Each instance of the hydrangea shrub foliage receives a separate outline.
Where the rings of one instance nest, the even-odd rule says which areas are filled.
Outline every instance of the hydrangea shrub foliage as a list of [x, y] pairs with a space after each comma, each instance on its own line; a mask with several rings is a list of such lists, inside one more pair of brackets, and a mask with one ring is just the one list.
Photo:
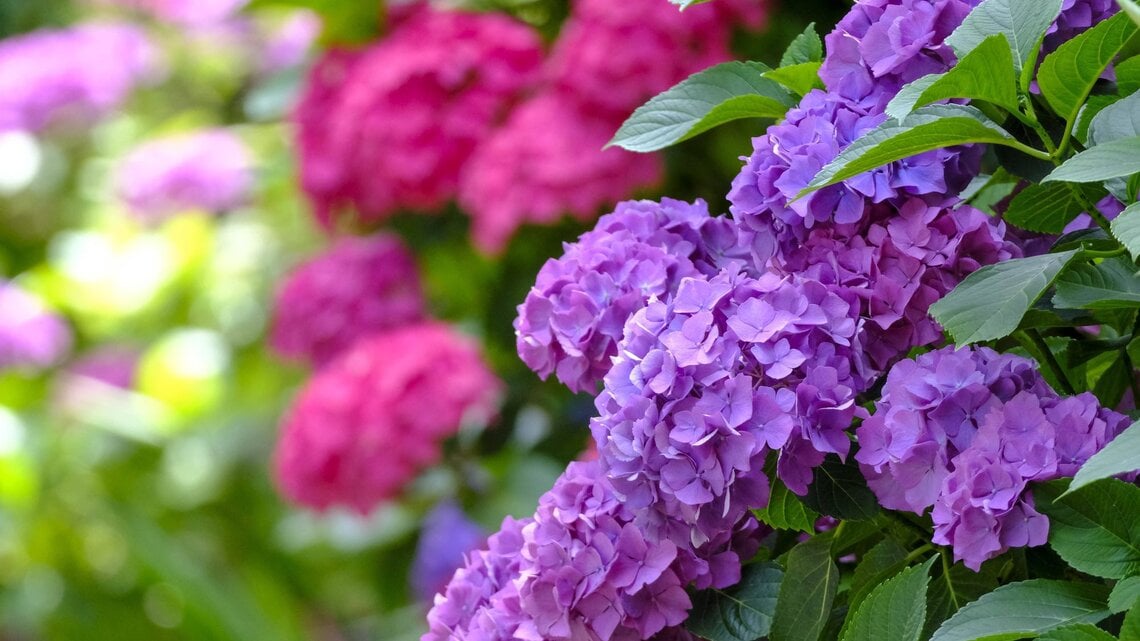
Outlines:
[[1129, 0], [859, 0], [824, 39], [810, 29], [790, 43], [777, 69], [755, 62], [725, 62], [700, 71], [634, 111], [609, 144], [634, 152], [654, 152], [736, 118], [768, 119], [735, 177], [725, 176], [726, 215], [714, 204], [669, 200], [624, 202], [540, 271], [515, 323], [519, 355], [534, 372], [596, 397], [591, 428], [597, 459], [572, 463], [527, 518], [507, 520], [436, 595], [424, 641], [707, 639], [711, 641], [970, 641], [986, 639], [1108, 640], [1140, 638], [1140, 489], [1132, 482], [1140, 464], [1140, 427], [1130, 425], [1140, 392], [1133, 373], [1140, 313], [1140, 37], [1140, 9]]

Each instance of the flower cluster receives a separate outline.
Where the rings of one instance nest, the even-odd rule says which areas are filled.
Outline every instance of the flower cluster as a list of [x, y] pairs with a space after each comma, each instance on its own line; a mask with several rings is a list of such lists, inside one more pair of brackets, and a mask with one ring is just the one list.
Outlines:
[[414, 257], [396, 236], [381, 234], [370, 237], [345, 237], [338, 240], [322, 254], [300, 265], [291, 272], [278, 290], [274, 310], [270, 344], [281, 355], [319, 365], [327, 363], [365, 336], [420, 321], [424, 315], [424, 302]]
[[777, 470], [789, 488], [803, 494], [811, 480], [811, 469], [821, 463], [826, 452], [847, 455], [851, 443], [845, 431], [858, 412], [854, 395], [868, 386], [867, 371], [862, 354], [858, 300], [848, 292], [797, 276], [784, 277], [771, 273], [755, 279], [729, 269], [711, 278], [684, 278], [671, 302], [653, 301], [630, 318], [613, 368], [605, 377], [605, 387], [596, 402], [600, 415], [590, 424], [602, 461], [615, 487], [650, 532], [677, 542], [714, 540], [752, 508], [767, 502], [767, 480], [762, 469], [767, 452], [784, 447]]
[[456, 570], [464, 564], [465, 555], [480, 546], [486, 539], [486, 535], [480, 527], [471, 521], [453, 501], [443, 501], [435, 506], [423, 519], [420, 535], [410, 571], [411, 586], [418, 599], [425, 603], [430, 602], [437, 593], [441, 593]]
[[1070, 475], [1128, 424], [1125, 416], [1100, 408], [1091, 393], [1061, 399], [1046, 383], [1032, 361], [982, 348], [956, 351], [946, 348], [900, 362], [890, 371], [875, 413], [856, 430], [861, 447], [855, 457], [884, 508], [922, 513], [933, 505], [936, 543], [954, 546], [955, 555], [975, 570], [983, 561], [1011, 548], [1044, 544], [1049, 522], [1034, 510], [1032, 496], [1026, 491], [1027, 483]]
[[140, 29], [127, 25], [107, 23], [86, 25], [64, 30], [36, 32], [3, 40], [0, 44], [0, 67], [5, 71], [0, 76], [0, 132], [15, 130], [38, 132], [50, 126], [86, 126], [119, 106], [137, 85], [154, 79], [159, 69], [157, 53]]
[[634, 201], [620, 203], [613, 213], [601, 217], [594, 230], [582, 235], [576, 243], [566, 245], [563, 257], [547, 261], [537, 276], [536, 283], [519, 309], [519, 317], [515, 322], [518, 350], [523, 361], [543, 378], [555, 373], [559, 380], [575, 391], [592, 391], [611, 366], [626, 320], [653, 298], [669, 298], [684, 277], [715, 274], [723, 262], [748, 257], [736, 228], [729, 219], [709, 217], [706, 203], [665, 199], [660, 202]]
[[461, 170], [479, 142], [483, 141], [523, 90], [536, 81], [543, 53], [538, 37], [529, 27], [500, 15], [424, 8], [416, 8], [387, 38], [361, 52], [333, 52], [312, 70], [305, 95], [296, 111], [302, 183], [322, 222], [330, 226], [342, 208], [353, 208], [360, 220], [381, 220], [399, 209], [433, 210], [455, 196]]
[[191, 28], [209, 27], [223, 22], [233, 17], [249, 0], [92, 0], [95, 4], [114, 5], [148, 13], [156, 19]]
[[49, 311], [40, 299], [12, 282], [0, 279], [0, 371], [13, 368], [35, 370], [47, 368], [59, 362], [70, 349], [72, 344], [72, 333], [65, 321], [59, 316]]
[[317, 373], [300, 393], [287, 414], [275, 458], [277, 483], [285, 495], [295, 501], [321, 510], [335, 504], [345, 504], [363, 512], [396, 495], [411, 478], [440, 458], [439, 442], [469, 422], [484, 422], [493, 411], [501, 384], [484, 363], [475, 345], [442, 324], [422, 323], [365, 338]]
[[1057, 20], [1048, 30], [1043, 45], [1044, 52], [1051, 52], [1055, 50], [1062, 44], [1087, 29], [1100, 23], [1118, 12], [1121, 7], [1113, 0], [1064, 0], [1061, 13]]
[[650, 638], [683, 622], [692, 603], [684, 588], [691, 583], [699, 587], [724, 587], [739, 581], [742, 560], [756, 552], [759, 530], [754, 520], [742, 524], [718, 545], [707, 545], [694, 552], [654, 538], [633, 522], [634, 513], [618, 498], [596, 462], [574, 462], [541, 499], [534, 517], [521, 521], [506, 520], [501, 531], [490, 538], [487, 550], [470, 554], [467, 566], [459, 570], [429, 615], [430, 630], [423, 640], [483, 639], [493, 641], [517, 639], [631, 641]]
[[240, 139], [229, 131], [209, 130], [157, 139], [142, 144], [129, 153], [117, 169], [116, 182], [119, 196], [127, 205], [131, 213], [142, 220], [156, 221], [184, 211], [197, 210], [218, 213], [237, 208], [248, 201], [253, 185], [253, 161], [250, 151]]

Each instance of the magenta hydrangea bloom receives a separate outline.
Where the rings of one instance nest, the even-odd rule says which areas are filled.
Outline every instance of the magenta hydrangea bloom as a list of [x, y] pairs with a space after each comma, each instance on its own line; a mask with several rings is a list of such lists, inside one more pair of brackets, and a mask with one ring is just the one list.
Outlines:
[[465, 555], [483, 544], [487, 537], [481, 528], [470, 520], [462, 510], [453, 501], [443, 501], [438, 504], [424, 517], [419, 538], [410, 571], [410, 580], [413, 591], [419, 600], [430, 603], [435, 595], [442, 592], [457, 569], [465, 564]]
[[758, 549], [759, 527], [752, 518], [727, 531], [720, 542], [695, 548], [655, 539], [634, 522], [634, 514], [613, 491], [597, 462], [574, 462], [541, 499], [534, 517], [521, 521], [506, 520], [501, 531], [490, 538], [487, 550], [472, 553], [435, 604], [428, 617], [430, 629], [423, 641], [500, 640], [569, 641], [573, 640], [638, 641], [649, 639], [690, 639], [686, 633], [673, 629], [687, 618], [691, 602], [684, 587], [725, 587], [739, 581], [742, 562]]
[[953, 349], [948, 347], [897, 363], [889, 373], [875, 412], [857, 430], [861, 447], [855, 458], [884, 508], [922, 513], [933, 506], [936, 543], [953, 546], [956, 556], [975, 570], [985, 560], [1011, 548], [1044, 544], [1049, 522], [1035, 511], [1026, 484], [1071, 475], [1129, 423], [1127, 417], [1100, 407], [1091, 393], [1061, 399], [1042, 378], [1035, 363], [1027, 359], [982, 348]]
[[854, 396], [869, 385], [869, 372], [863, 359], [858, 301], [852, 293], [803, 278], [769, 273], [756, 280], [730, 268], [711, 278], [684, 278], [671, 302], [653, 301], [632, 316], [596, 404], [600, 415], [590, 423], [606, 473], [628, 507], [638, 512], [639, 523], [653, 536], [674, 541], [714, 541], [750, 510], [767, 504], [768, 485], [762, 469], [767, 452], [783, 448], [778, 468], [781, 479], [796, 493], [806, 493], [812, 470], [830, 452], [846, 457], [851, 443], [846, 431], [859, 412]]
[[286, 278], [277, 293], [273, 315], [270, 344], [276, 352], [288, 358], [305, 361], [318, 366], [327, 363], [366, 335], [418, 322], [424, 317], [424, 301], [415, 259], [397, 236], [379, 234], [371, 237], [342, 237], [323, 253], [298, 266]]
[[819, 171], [855, 140], [886, 120], [886, 116], [878, 105], [853, 101], [836, 94], [815, 90], [804, 97], [800, 104], [788, 112], [784, 121], [770, 127], [764, 135], [753, 139], [754, 151], [736, 178], [728, 195], [732, 215], [751, 228], [764, 233], [802, 237], [803, 230], [824, 223], [850, 224], [863, 220], [867, 203], [895, 202], [914, 196], [955, 194], [965, 187], [978, 170], [982, 149], [978, 147], [959, 147], [930, 151], [851, 178], [793, 201]]
[[0, 279], [0, 371], [8, 369], [39, 370], [45, 369], [59, 362], [71, 348], [73, 339], [71, 330], [63, 318], [49, 310], [39, 298], [12, 282]]
[[563, 257], [549, 260], [539, 272], [536, 283], [518, 309], [519, 316], [515, 322], [518, 351], [523, 361], [543, 378], [553, 374], [574, 391], [592, 391], [611, 366], [627, 319], [652, 299], [670, 298], [683, 277], [714, 274], [727, 260], [747, 258], [747, 246], [742, 244], [737, 228], [730, 219], [710, 217], [706, 203], [664, 199], [660, 202], [636, 201], [620, 203], [613, 213], [603, 216], [592, 231], [582, 235], [577, 242], [566, 245]]
[[130, 25], [109, 23], [101, 24], [91, 23], [63, 30], [43, 30], [0, 41], [0, 66], [4, 71], [0, 76], [0, 132], [15, 130], [38, 132], [50, 126], [83, 127], [108, 114], [121, 105], [135, 87], [155, 79], [160, 70], [158, 53], [141, 30]]
[[206, 130], [151, 140], [140, 145], [128, 154], [116, 170], [115, 180], [119, 196], [127, 205], [131, 213], [142, 220], [157, 221], [184, 211], [197, 210], [219, 213], [237, 208], [248, 202], [254, 183], [254, 162], [250, 151], [238, 137], [225, 130]]
[[434, 210], [456, 195], [460, 171], [476, 147], [503, 118], [509, 106], [537, 79], [542, 56], [541, 42], [532, 28], [501, 15], [424, 8], [417, 9], [380, 42], [359, 53], [334, 52], [314, 69], [295, 115], [301, 161], [301, 182], [322, 224], [333, 225], [335, 217], [347, 208], [363, 221], [378, 221], [401, 209]]
[[607, 113], [617, 118], [617, 125], [638, 106], [697, 71], [732, 58], [729, 46], [732, 26], [744, 24], [758, 29], [767, 21], [767, 0], [725, 0], [688, 7], [683, 13], [669, 3], [658, 0], [629, 0], [617, 3], [600, 0], [576, 0], [553, 49], [547, 74], [550, 81], [566, 95], [587, 101], [591, 111]]
[[505, 125], [480, 146], [463, 173], [459, 197], [460, 203], [472, 217], [472, 234], [475, 245], [487, 253], [499, 252], [523, 223], [550, 224], [566, 213], [584, 221], [593, 218], [602, 208], [659, 183], [663, 173], [662, 159], [656, 154], [639, 154], [616, 148], [603, 149], [620, 123], [593, 114], [577, 105], [573, 99], [558, 93], [543, 93], [516, 108]]
[[494, 411], [502, 385], [483, 360], [476, 345], [447, 326], [435, 323], [423, 323], [366, 337], [313, 376], [295, 400], [284, 419], [281, 437], [275, 455], [276, 481], [282, 492], [292, 501], [318, 509], [343, 504], [365, 513], [384, 500], [395, 497], [418, 472], [439, 460], [441, 441], [459, 430], [467, 422], [486, 422]]

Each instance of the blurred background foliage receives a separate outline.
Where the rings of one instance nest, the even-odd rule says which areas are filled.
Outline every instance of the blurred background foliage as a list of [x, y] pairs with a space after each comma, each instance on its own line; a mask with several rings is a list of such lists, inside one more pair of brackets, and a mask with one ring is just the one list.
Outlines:
[[[263, 340], [275, 285], [288, 268], [324, 245], [297, 185], [287, 115], [304, 73], [304, 64], [262, 75], [240, 42], [189, 35], [178, 27], [142, 20], [170, 65], [164, 82], [135, 92], [128, 105], [84, 132], [0, 135], [0, 274], [36, 294], [64, 315], [76, 333], [73, 358], [111, 347], [138, 356], [133, 385], [124, 390], [76, 375], [66, 362], [47, 371], [0, 371], [0, 641], [63, 640], [265, 640], [418, 639], [426, 606], [413, 600], [406, 577], [422, 514], [441, 497], [459, 492], [471, 517], [491, 532], [506, 514], [529, 515], [538, 496], [586, 444], [593, 399], [538, 380], [517, 358], [511, 322], [540, 265], [586, 228], [579, 222], [523, 229], [500, 257], [483, 256], [469, 244], [467, 217], [454, 208], [437, 217], [400, 216], [389, 222], [417, 255], [433, 314], [482, 339], [488, 359], [509, 390], [498, 420], [487, 430], [450, 441], [444, 464], [423, 474], [403, 498], [364, 517], [340, 510], [320, 515], [286, 505], [274, 490], [268, 471], [278, 419], [307, 373], [268, 354]], [[236, 131], [258, 159], [254, 202], [221, 218], [188, 211], [156, 225], [145, 225], [125, 215], [112, 187], [112, 167], [130, 148], [158, 135], [220, 124]], [[726, 185], [761, 124], [740, 121], [669, 150], [663, 195], [707, 199], [714, 210], [723, 209]], [[324, 26], [317, 45], [366, 42], [383, 36], [383, 8], [373, 0], [254, 0], [243, 10], [251, 19], [273, 21], [299, 8], [319, 13]], [[787, 42], [815, 20], [824, 32], [847, 9], [841, 0], [795, 0], [773, 13], [767, 34], [739, 39], [739, 56], [775, 63]], [[77, 0], [0, 0], [0, 37], [103, 17], [123, 17], [121, 10]], [[473, 8], [511, 12], [553, 39], [568, 10], [563, 0], [471, 0]]]

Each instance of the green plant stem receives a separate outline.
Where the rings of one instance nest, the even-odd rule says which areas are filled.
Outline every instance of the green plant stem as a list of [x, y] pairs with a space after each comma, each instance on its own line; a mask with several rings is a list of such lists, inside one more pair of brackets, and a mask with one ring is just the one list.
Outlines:
[[1052, 154], [1040, 150], [1020, 142], [1021, 141], [1014, 141], [1011, 146], [1025, 154], [1040, 160], [1048, 161], [1052, 161], [1054, 158]]
[[[1071, 192], [1072, 192], [1085, 210], [1102, 229], [1111, 235], [1111, 223], [1107, 218], [1084, 193], [1077, 184], [1071, 183], [1066, 183]], [[1059, 159], [1054, 159], [1055, 164], [1060, 165], [1061, 163]]]
[[934, 545], [931, 543], [926, 543], [910, 552], [904, 559], [904, 565], [908, 565], [917, 559], [934, 549]]
[[1081, 249], [1081, 256], [1085, 258], [1110, 258], [1127, 254], [1127, 248], [1122, 247], [1112, 250], [1095, 250]]
[[1043, 365], [1051, 371], [1060, 384], [1064, 393], [1071, 395], [1077, 393], [1048, 345], [1038, 330], [1034, 329], [1024, 331], [1024, 335], [1028, 337], [1033, 344], [1037, 351], [1041, 352], [1044, 361]]
[[1036, 116], [1035, 110], [1032, 103], [1032, 98], [1027, 94], [1023, 94], [1021, 102], [1025, 110], [1023, 122], [1033, 129], [1040, 139], [1048, 152], [1048, 158], [1046, 159], [1057, 163], [1057, 148], [1054, 142], [1042, 125]]

